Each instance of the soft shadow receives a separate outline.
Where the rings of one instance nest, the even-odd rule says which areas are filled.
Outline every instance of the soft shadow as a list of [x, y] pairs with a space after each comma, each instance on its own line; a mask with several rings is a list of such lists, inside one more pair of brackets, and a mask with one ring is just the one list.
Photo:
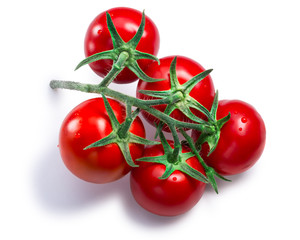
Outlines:
[[174, 217], [164, 217], [153, 214], [145, 210], [137, 204], [132, 195], [130, 189], [129, 180], [130, 182], [130, 174], [115, 182], [104, 184], [94, 184], [83, 181], [74, 176], [64, 165], [60, 157], [58, 148], [53, 144], [51, 144], [52, 147], [36, 160], [38, 160], [33, 173], [33, 181], [34, 189], [36, 193], [36, 197], [41, 206], [48, 211], [62, 213], [75, 212], [84, 209], [93, 204], [105, 203], [115, 197], [121, 198], [124, 208], [124, 213], [134, 222], [145, 227], [155, 227], [160, 228], [174, 223], [186, 217], [189, 213]]
[[64, 165], [60, 157], [59, 151], [55, 144], [52, 144], [53, 147], [40, 156], [33, 174], [34, 187], [38, 201], [47, 209], [51, 211], [75, 211], [85, 207], [90, 204], [109, 201], [109, 199], [117, 194], [121, 194], [125, 191], [124, 184], [128, 184], [126, 178], [123, 178], [115, 182], [104, 184], [95, 184], [86, 182], [78, 178], [71, 173], [69, 171]]

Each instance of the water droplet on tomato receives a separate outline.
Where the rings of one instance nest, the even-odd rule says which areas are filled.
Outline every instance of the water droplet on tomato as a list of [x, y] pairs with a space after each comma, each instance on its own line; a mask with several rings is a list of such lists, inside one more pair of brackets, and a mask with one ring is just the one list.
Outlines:
[[234, 111], [234, 114], [238, 114], [238, 112], [236, 111]]
[[246, 117], [242, 117], [241, 119], [242, 123], [246, 123], [247, 122], [247, 118]]
[[173, 181], [177, 181], [177, 177], [173, 177]]
[[240, 127], [239, 130], [240, 131], [244, 130]]
[[75, 133], [75, 138], [79, 138], [80, 137], [80, 133]]
[[97, 35], [98, 33], [99, 35], [102, 33], [102, 29], [100, 29], [97, 31]]

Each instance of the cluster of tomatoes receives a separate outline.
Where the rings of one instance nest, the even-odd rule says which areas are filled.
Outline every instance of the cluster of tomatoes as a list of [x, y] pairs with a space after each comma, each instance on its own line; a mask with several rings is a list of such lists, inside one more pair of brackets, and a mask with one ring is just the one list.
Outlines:
[[[108, 183], [119, 179], [130, 172], [130, 187], [135, 200], [145, 209], [155, 214], [166, 216], [173, 216], [185, 213], [199, 201], [205, 189], [206, 183], [192, 177], [176, 167], [182, 163], [176, 160], [170, 164], [172, 171], [166, 177], [162, 178], [168, 165], [161, 163], [160, 157], [172, 152], [176, 145], [173, 140], [160, 139], [164, 144], [145, 145], [135, 139], [145, 139], [146, 135], [142, 120], [137, 116], [132, 119], [128, 117], [128, 110], [125, 103], [112, 98], [92, 98], [76, 106], [67, 116], [62, 124], [59, 139], [59, 147], [62, 159], [69, 170], [79, 178], [92, 183]], [[266, 132], [264, 123], [258, 112], [248, 103], [238, 100], [222, 100], [217, 102], [216, 121], [230, 115], [230, 119], [222, 126], [217, 144], [214, 150], [210, 153], [210, 145], [205, 141], [198, 146], [199, 154], [206, 164], [222, 176], [228, 176], [242, 173], [254, 165], [261, 155], [265, 144]], [[110, 31], [107, 26], [107, 13], [109, 13], [115, 28], [121, 38], [125, 42], [129, 42], [136, 34], [141, 22], [142, 12], [129, 8], [114, 8], [98, 15], [92, 22], [87, 31], [84, 44], [86, 57], [113, 49], [115, 44], [112, 40]], [[139, 80], [136, 92], [136, 98], [147, 101], [157, 99], [154, 95], [146, 95], [147, 91], [164, 93], [171, 89], [170, 68], [175, 56], [167, 56], [156, 61], [149, 59], [137, 59], [138, 66], [144, 74], [154, 79], [165, 79], [160, 81], [149, 81]], [[151, 19], [146, 16], [143, 34], [136, 48], [138, 52], [150, 54], [156, 56], [158, 52], [160, 39], [157, 28]], [[215, 96], [215, 88], [211, 77], [207, 75], [193, 87], [189, 93], [189, 97], [194, 99], [205, 108], [210, 110], [214, 104]], [[176, 56], [176, 81], [181, 86], [205, 70], [199, 63], [187, 57], [181, 56]], [[187, 143], [180, 145], [180, 154], [175, 155], [190, 167], [206, 176], [207, 172], [196, 155], [192, 153]], [[101, 77], [105, 77], [109, 72], [115, 61], [111, 59], [102, 59], [88, 63], [93, 71]], [[113, 82], [120, 84], [128, 83], [138, 80], [137, 75], [126, 66], [120, 73], [115, 76]], [[168, 117], [183, 122], [193, 122], [180, 109], [180, 104], [175, 104]], [[128, 134], [123, 135], [125, 139], [119, 139], [119, 145], [115, 141], [119, 135], [113, 136], [112, 132], [118, 132], [118, 128], [128, 119], [132, 121], [128, 126]], [[142, 108], [141, 114], [153, 127], [154, 134], [160, 120]], [[125, 146], [129, 149], [131, 159], [137, 166], [131, 167], [125, 159], [124, 152], [120, 146], [130, 137], [134, 140]], [[199, 130], [192, 129], [190, 136], [196, 142], [203, 135]], [[196, 109], [191, 109], [192, 114], [206, 122], [208, 118]], [[108, 139], [105, 145], [94, 147], [86, 147], [104, 138]], [[161, 112], [166, 112], [166, 104], [152, 106]], [[161, 132], [171, 130], [164, 126]], [[147, 159], [150, 161], [139, 161], [139, 159]], [[110, 142], [108, 136], [112, 136]]]

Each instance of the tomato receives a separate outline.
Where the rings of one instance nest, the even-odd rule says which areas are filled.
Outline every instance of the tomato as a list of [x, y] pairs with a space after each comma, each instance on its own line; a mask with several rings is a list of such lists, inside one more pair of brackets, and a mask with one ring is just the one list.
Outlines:
[[[169, 90], [171, 86], [170, 81], [170, 65], [175, 56], [168, 56], [160, 59], [160, 65], [156, 62], [152, 62], [144, 72], [149, 76], [155, 78], [160, 78], [167, 79], [162, 81], [156, 82], [147, 82], [139, 80], [136, 93], [137, 98], [142, 99], [155, 99], [154, 97], [148, 96], [143, 94], [138, 91], [143, 90], [157, 90], [155, 91]], [[189, 58], [182, 56], [177, 57], [176, 71], [177, 77], [180, 84], [183, 84], [205, 70], [200, 64], [193, 60]], [[197, 100], [201, 104], [208, 109], [210, 109], [212, 105], [215, 93], [214, 85], [212, 80], [210, 76], [207, 76], [194, 87], [190, 93], [190, 96]], [[175, 109], [170, 115], [172, 117], [176, 119], [181, 121], [190, 122], [191, 120], [182, 113], [179, 109]], [[159, 122], [159, 120], [145, 111], [142, 111], [142, 114], [147, 121], [151, 124], [154, 125]], [[163, 112], [165, 111], [166, 105], [158, 105], [153, 107]], [[205, 116], [195, 109], [191, 109], [193, 113], [202, 118]], [[168, 128], [164, 127], [163, 130], [168, 131]]]
[[[77, 106], [67, 115], [62, 124], [59, 137], [59, 147], [62, 159], [67, 168], [76, 176], [86, 181], [96, 183], [105, 183], [117, 180], [128, 173], [131, 168], [126, 162], [118, 145], [114, 143], [101, 147], [97, 147], [84, 150], [84, 148], [110, 134], [112, 130], [111, 122], [108, 115], [102, 98], [94, 98], [83, 102]], [[109, 98], [108, 100], [116, 116], [117, 120], [121, 123], [125, 120], [126, 114], [125, 107], [117, 101]], [[140, 118], [137, 117], [131, 125], [130, 132], [141, 137], [145, 138], [145, 130]], [[129, 148], [133, 160], [142, 156], [144, 147], [143, 145], [130, 143]]]
[[[113, 49], [113, 47], [110, 33], [107, 26], [106, 19], [106, 12], [102, 12], [91, 22], [86, 33], [84, 45], [85, 55], [87, 57], [100, 52]], [[116, 7], [118, 8], [113, 8], [107, 11], [110, 15], [118, 33], [126, 43], [134, 37], [141, 22], [142, 16], [142, 12], [126, 7]], [[142, 52], [148, 53], [153, 55], [157, 55], [160, 41], [158, 29], [152, 20], [146, 16], [145, 26], [143, 35], [136, 49]], [[112, 60], [99, 60], [89, 64], [92, 70], [101, 77], [104, 77], [110, 70], [112, 66]], [[137, 80], [137, 76], [126, 67], [114, 80], [115, 83], [129, 83]], [[150, 60], [142, 59], [138, 61], [139, 66], [143, 69], [152, 61]]]
[[[247, 170], [255, 164], [262, 154], [265, 145], [266, 137], [266, 131], [263, 119], [253, 106], [245, 102], [238, 100], [221, 100], [218, 105], [217, 114], [217, 119], [220, 119], [224, 117], [229, 113], [231, 113], [231, 118], [221, 129], [220, 138], [216, 148], [208, 157], [209, 148], [207, 143], [202, 144], [201, 155], [207, 164], [215, 169], [220, 175], [233, 175], [241, 173]], [[191, 132], [194, 140], [198, 139], [200, 133], [194, 130]]]
[[[139, 162], [139, 167], [132, 169], [130, 176], [130, 184], [132, 195], [140, 206], [149, 211], [155, 214], [163, 216], [174, 216], [182, 214], [191, 209], [201, 198], [205, 189], [206, 184], [193, 178], [178, 170], [176, 170], [166, 179], [160, 179], [166, 168], [164, 164], [145, 162]], [[143, 157], [156, 156], [164, 155], [164, 151], [162, 145], [152, 145], [146, 147], [144, 153]], [[199, 171], [203, 174], [205, 174], [202, 166], [196, 157], [191, 157], [186, 162], [193, 168]], [[183, 153], [188, 151], [188, 148], [183, 148]]]

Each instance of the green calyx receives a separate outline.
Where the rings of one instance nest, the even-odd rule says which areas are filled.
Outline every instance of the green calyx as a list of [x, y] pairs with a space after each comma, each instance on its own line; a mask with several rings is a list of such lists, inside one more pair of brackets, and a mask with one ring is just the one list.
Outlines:
[[139, 109], [138, 109], [131, 113], [131, 106], [129, 105], [126, 106], [127, 116], [124, 122], [120, 124], [115, 115], [106, 97], [102, 95], [104, 101], [105, 107], [111, 122], [112, 128], [112, 132], [106, 137], [99, 140], [86, 147], [85, 149], [89, 149], [91, 148], [104, 146], [109, 144], [116, 143], [119, 147], [128, 165], [135, 167], [139, 166], [135, 164], [131, 156], [129, 148], [129, 144], [132, 143], [138, 144], [149, 145], [159, 144], [159, 142], [153, 141], [146, 139], [140, 137], [130, 132], [129, 129], [132, 123], [139, 113]]
[[209, 182], [207, 178], [200, 172], [190, 166], [186, 162], [187, 160], [196, 155], [192, 152], [182, 153], [182, 148], [178, 138], [176, 136], [174, 139], [174, 148], [171, 147], [169, 143], [166, 139], [162, 131], [159, 131], [160, 140], [162, 145], [164, 149], [164, 155], [160, 156], [148, 157], [144, 157], [137, 159], [137, 161], [150, 162], [162, 164], [166, 167], [165, 171], [159, 179], [167, 179], [173, 172], [177, 170], [183, 172], [189, 176], [205, 183]]
[[176, 67], [177, 57], [174, 58], [170, 66], [170, 83], [171, 85], [170, 90], [161, 91], [141, 90], [140, 89], [140, 93], [150, 96], [163, 99], [168, 99], [170, 103], [166, 106], [165, 113], [169, 115], [176, 109], [178, 109], [190, 119], [198, 123], [204, 123], [205, 121], [201, 119], [196, 116], [191, 112], [191, 108], [197, 109], [201, 112], [207, 117], [209, 121], [213, 122], [214, 121], [213, 117], [209, 111], [202, 105], [196, 100], [190, 96], [190, 93], [195, 86], [202, 80], [210, 74], [212, 70], [207, 70], [197, 75], [185, 83], [184, 84], [180, 84], [177, 77], [176, 71]]
[[85, 65], [99, 60], [106, 59], [110, 59], [114, 61], [112, 68], [99, 85], [102, 87], [104, 86], [108, 86], [121, 71], [126, 67], [130, 69], [139, 78], [145, 81], [150, 82], [160, 81], [164, 79], [155, 79], [147, 76], [139, 66], [136, 60], [144, 59], [148, 59], [153, 60], [159, 62], [159, 60], [156, 56], [136, 50], [136, 48], [143, 34], [145, 25], [145, 16], [144, 11], [142, 15], [142, 20], [140, 25], [134, 37], [128, 42], [124, 42], [118, 33], [112, 21], [110, 14], [108, 12], [106, 13], [107, 19], [107, 24], [109, 31], [111, 35], [113, 45], [113, 49], [111, 50], [100, 52], [88, 57], [79, 63], [75, 69], [76, 70]]
[[213, 120], [214, 129], [215, 129], [212, 133], [202, 132], [195, 144], [197, 149], [200, 150], [202, 144], [206, 142], [209, 146], [209, 151], [208, 156], [214, 151], [217, 146], [220, 137], [221, 129], [226, 122], [230, 119], [230, 113], [226, 116], [223, 118], [219, 120], [216, 119], [217, 110], [218, 106], [218, 90], [215, 95], [213, 103], [210, 112], [210, 114]]
[[230, 113], [222, 119], [218, 120], [216, 118], [217, 111], [218, 105], [218, 90], [215, 95], [213, 103], [209, 114], [211, 117], [210, 121], [213, 125], [215, 130], [209, 133], [203, 131], [195, 143], [192, 138], [181, 128], [180, 129], [181, 134], [183, 135], [186, 140], [187, 145], [189, 146], [202, 165], [205, 171], [208, 181], [214, 189], [216, 193], [218, 193], [218, 189], [216, 181], [216, 177], [225, 181], [231, 181], [225, 178], [218, 173], [211, 167], [206, 164], [200, 155], [199, 152], [201, 149], [202, 144], [206, 142], [209, 146], [209, 151], [208, 156], [214, 151], [217, 146], [220, 137], [220, 133], [221, 129], [226, 122], [230, 119]]
[[180, 129], [180, 131], [185, 138], [188, 144], [192, 151], [198, 159], [199, 161], [202, 165], [205, 171], [208, 181], [211, 185], [215, 191], [217, 193], [218, 193], [218, 189], [216, 181], [216, 177], [221, 179], [225, 181], [232, 181], [230, 180], [225, 178], [216, 172], [213, 168], [208, 166], [204, 161], [201, 156], [200, 157], [199, 151], [196, 147], [193, 140], [192, 139], [183, 129]]

